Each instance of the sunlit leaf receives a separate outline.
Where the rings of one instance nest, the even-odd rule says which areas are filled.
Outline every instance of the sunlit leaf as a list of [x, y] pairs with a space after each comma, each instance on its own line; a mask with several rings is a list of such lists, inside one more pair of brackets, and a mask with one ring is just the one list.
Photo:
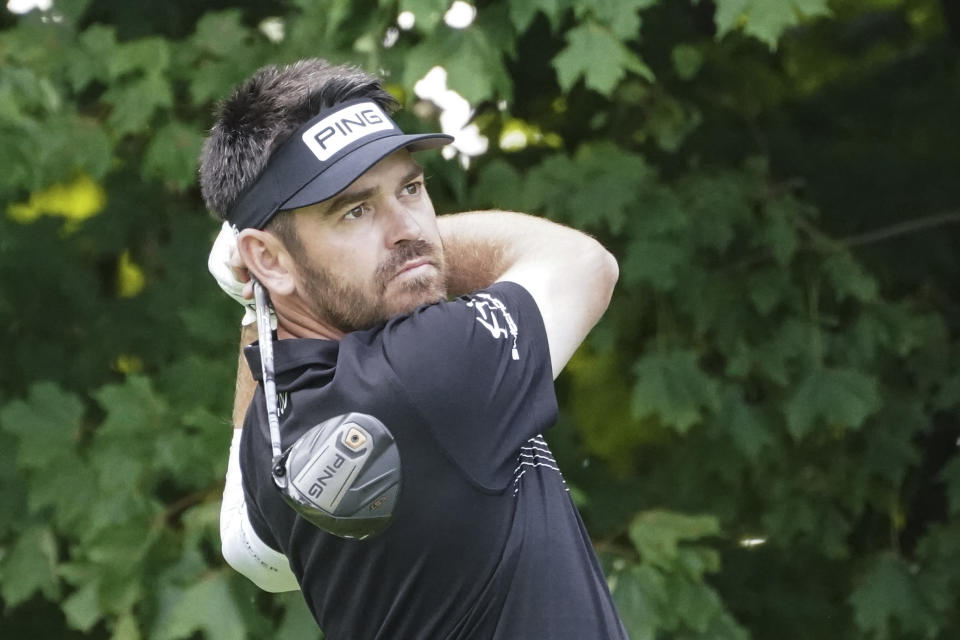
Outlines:
[[57, 551], [55, 537], [50, 529], [37, 526], [26, 527], [0, 562], [0, 571], [3, 578], [0, 582], [0, 593], [7, 606], [15, 606], [26, 600], [38, 591], [50, 598], [55, 597], [58, 587], [56, 572]]
[[715, 20], [718, 39], [739, 26], [748, 34], [768, 44], [771, 48], [775, 48], [780, 37], [786, 29], [800, 23], [801, 19], [829, 15], [830, 11], [825, 0], [788, 0], [784, 2], [770, 2], [766, 0], [717, 0]]
[[578, 16], [591, 15], [600, 22], [608, 26], [617, 37], [623, 40], [627, 40], [639, 37], [639, 33], [641, 22], [638, 12], [657, 4], [656, 0], [573, 0], [575, 11]]
[[[716, 535], [720, 532], [719, 524], [713, 516], [691, 516], [674, 512], [656, 510], [640, 513], [632, 521], [629, 532], [630, 538], [640, 554], [642, 560], [663, 568], [673, 567], [677, 561], [681, 543]], [[716, 559], [703, 569], [716, 570]]]
[[522, 32], [527, 29], [539, 11], [549, 19], [554, 28], [556, 28], [562, 9], [566, 4], [565, 0], [517, 0], [509, 3], [510, 18], [518, 32]]

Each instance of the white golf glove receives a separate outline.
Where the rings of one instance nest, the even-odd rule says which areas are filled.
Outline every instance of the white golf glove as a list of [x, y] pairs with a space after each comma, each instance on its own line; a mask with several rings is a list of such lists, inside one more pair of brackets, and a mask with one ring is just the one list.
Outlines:
[[[231, 225], [225, 221], [211, 249], [208, 259], [208, 270], [224, 292], [243, 306], [245, 311], [241, 324], [245, 326], [256, 323], [256, 309], [253, 297], [248, 298], [244, 296], [244, 288], [246, 283], [239, 279], [237, 272], [244, 269], [238, 254], [235, 231]], [[276, 318], [271, 309], [271, 322], [272, 328], [276, 329]]]

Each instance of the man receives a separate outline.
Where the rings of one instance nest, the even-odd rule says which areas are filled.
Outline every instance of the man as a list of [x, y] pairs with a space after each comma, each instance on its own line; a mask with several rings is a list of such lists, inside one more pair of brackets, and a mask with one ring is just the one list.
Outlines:
[[[498, 638], [605, 639], [626, 637], [587, 535], [542, 434], [556, 421], [553, 381], [606, 308], [618, 273], [614, 258], [589, 236], [538, 218], [503, 211], [436, 217], [412, 152], [450, 141], [439, 133], [406, 137], [388, 118], [394, 102], [375, 79], [355, 69], [308, 59], [286, 68], [263, 68], [224, 102], [201, 158], [201, 183], [207, 206], [238, 229], [237, 247], [245, 268], [269, 292], [276, 318], [275, 369], [280, 450], [299, 447], [308, 433], [351, 433], [358, 448], [383, 435], [387, 448], [384, 466], [370, 485], [387, 482], [361, 512], [379, 523], [373, 533], [338, 530], [327, 516], [314, 520], [282, 497], [275, 467], [264, 384], [259, 385], [241, 431], [239, 458], [243, 489], [234, 512], [241, 516], [246, 557], [253, 558], [251, 572], [281, 573], [284, 556], [327, 638]], [[253, 345], [244, 352], [255, 377], [261, 378], [260, 351]], [[318, 493], [335, 469], [330, 465], [310, 476]], [[338, 435], [334, 446], [348, 455], [352, 442]], [[342, 490], [361, 491], [367, 485], [346, 483]], [[282, 577], [266, 587], [284, 589]], [[314, 495], [320, 505], [330, 493]]]

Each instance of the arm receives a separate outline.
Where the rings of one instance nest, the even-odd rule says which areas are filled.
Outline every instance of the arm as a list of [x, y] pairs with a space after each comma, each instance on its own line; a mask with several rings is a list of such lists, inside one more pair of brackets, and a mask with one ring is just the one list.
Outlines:
[[233, 417], [233, 432], [220, 514], [221, 553], [228, 564], [265, 591], [276, 592], [295, 590], [299, 587], [285, 556], [271, 548], [259, 538], [250, 524], [242, 484], [242, 477], [239, 460], [239, 445], [245, 413], [252, 399], [256, 386], [243, 355], [243, 347], [258, 338], [256, 323], [242, 326]]
[[249, 281], [235, 248], [235, 238], [231, 228], [224, 223], [208, 258], [208, 269], [225, 292], [246, 307], [247, 312], [243, 318], [232, 419], [233, 435], [230, 448], [220, 513], [220, 531], [222, 555], [228, 564], [264, 590], [274, 592], [295, 590], [299, 588], [285, 556], [262, 541], [251, 526], [246, 505], [239, 459], [240, 442], [245, 415], [256, 389], [256, 384], [250, 372], [243, 354], [243, 347], [257, 339], [256, 315], [251, 312], [245, 282]]
[[257, 323], [242, 325], [237, 376], [235, 387], [235, 397], [232, 415], [233, 428], [238, 430], [242, 427], [247, 409], [249, 406], [256, 388], [256, 382], [252, 376], [243, 353], [243, 348], [256, 340], [258, 336], [257, 331]]
[[593, 238], [576, 230], [537, 217], [507, 212], [457, 214], [439, 217], [438, 222], [449, 270], [448, 285], [451, 294], [459, 294], [488, 286], [497, 281], [512, 281], [524, 287], [536, 301], [545, 325], [555, 379], [606, 309], [619, 273], [616, 259]]

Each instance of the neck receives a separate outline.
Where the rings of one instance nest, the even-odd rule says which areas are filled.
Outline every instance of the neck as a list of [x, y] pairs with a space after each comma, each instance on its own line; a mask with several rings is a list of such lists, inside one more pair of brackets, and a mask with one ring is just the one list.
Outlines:
[[339, 340], [346, 334], [318, 318], [303, 304], [302, 300], [282, 297], [273, 303], [277, 318], [277, 335], [279, 339], [292, 338], [305, 338]]

